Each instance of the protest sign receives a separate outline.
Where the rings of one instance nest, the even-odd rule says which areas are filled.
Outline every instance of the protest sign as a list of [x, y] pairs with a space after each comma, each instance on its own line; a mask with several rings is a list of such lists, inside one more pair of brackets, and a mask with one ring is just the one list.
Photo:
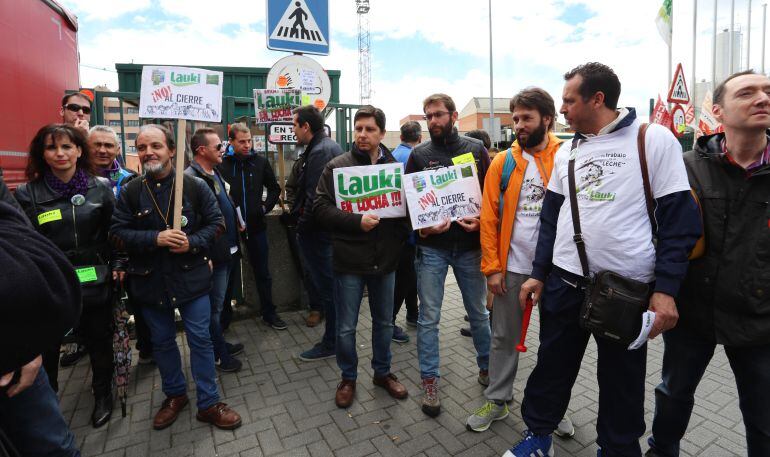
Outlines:
[[478, 180], [475, 166], [469, 163], [442, 168], [435, 170], [428, 170], [407, 175], [404, 180], [406, 197], [413, 229], [415, 230], [440, 224], [446, 219], [455, 220], [465, 217], [476, 217], [480, 215], [481, 203], [481, 191]]
[[223, 73], [195, 68], [183, 67], [173, 67], [143, 66], [140, 94], [140, 118], [182, 119], [209, 122], [221, 122], [222, 107]]
[[293, 122], [292, 110], [302, 105], [302, 94], [300, 90], [290, 89], [254, 89], [254, 99], [256, 122], [261, 124], [277, 122]]
[[359, 214], [373, 214], [383, 218], [406, 217], [405, 195], [402, 182], [404, 174], [403, 163], [390, 163], [380, 165], [360, 166], [337, 168], [333, 170], [333, 178], [335, 193], [336, 206], [344, 212]]

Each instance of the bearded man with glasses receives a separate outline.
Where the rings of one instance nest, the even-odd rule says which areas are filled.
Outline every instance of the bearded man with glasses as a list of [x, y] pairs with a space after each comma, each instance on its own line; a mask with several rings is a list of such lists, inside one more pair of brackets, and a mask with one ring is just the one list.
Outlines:
[[[491, 335], [488, 312], [485, 307], [486, 295], [486, 279], [481, 270], [481, 249], [479, 232], [480, 224], [479, 218], [465, 218], [452, 222], [445, 220], [438, 225], [418, 230], [417, 247], [415, 260], [418, 294], [420, 303], [418, 321], [417, 346], [424, 396], [422, 402], [422, 411], [433, 418], [441, 412], [438, 394], [439, 366], [439, 348], [438, 327], [444, 292], [444, 285], [448, 267], [452, 266], [470, 322], [479, 371], [478, 382], [484, 385], [488, 384], [489, 351]], [[446, 94], [434, 94], [424, 100], [423, 107], [431, 139], [414, 147], [406, 166], [406, 174], [432, 169], [455, 165], [453, 159], [470, 153], [476, 165], [480, 187], [484, 189], [484, 178], [490, 162], [486, 148], [480, 140], [459, 135], [454, 126], [458, 116], [454, 101]]]

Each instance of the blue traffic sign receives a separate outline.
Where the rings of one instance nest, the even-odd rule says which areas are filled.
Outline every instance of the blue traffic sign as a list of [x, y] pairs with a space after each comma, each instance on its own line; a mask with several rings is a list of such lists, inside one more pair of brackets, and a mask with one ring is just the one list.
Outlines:
[[324, 55], [329, 55], [329, 7], [328, 0], [267, 0], [267, 49], [311, 54]]

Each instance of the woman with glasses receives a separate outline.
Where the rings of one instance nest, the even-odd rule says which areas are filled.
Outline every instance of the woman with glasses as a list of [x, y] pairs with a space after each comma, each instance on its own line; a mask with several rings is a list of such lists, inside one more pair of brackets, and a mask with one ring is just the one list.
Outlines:
[[[100, 427], [109, 420], [112, 409], [112, 394], [111, 389], [113, 365], [112, 334], [112, 282], [119, 266], [108, 241], [108, 231], [115, 204], [115, 198], [107, 180], [93, 176], [86, 139], [80, 129], [64, 124], [50, 124], [40, 129], [31, 142], [26, 173], [29, 182], [20, 186], [16, 192], [16, 198], [38, 232], [47, 237], [63, 251], [75, 269], [81, 284], [82, 302], [83, 306], [78, 326], [79, 335], [84, 340], [90, 356], [93, 376], [92, 387], [95, 399], [92, 421], [94, 427]], [[54, 390], [58, 391], [57, 369], [60, 341], [43, 353], [43, 364]]]

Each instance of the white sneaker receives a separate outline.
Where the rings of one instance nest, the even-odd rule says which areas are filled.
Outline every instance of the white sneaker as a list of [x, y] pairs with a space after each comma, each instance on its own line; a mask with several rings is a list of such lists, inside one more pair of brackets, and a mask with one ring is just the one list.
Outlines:
[[564, 418], [559, 423], [557, 428], [553, 433], [562, 438], [572, 438], [575, 434], [575, 429], [573, 424], [571, 420], [568, 416], [564, 416]]

